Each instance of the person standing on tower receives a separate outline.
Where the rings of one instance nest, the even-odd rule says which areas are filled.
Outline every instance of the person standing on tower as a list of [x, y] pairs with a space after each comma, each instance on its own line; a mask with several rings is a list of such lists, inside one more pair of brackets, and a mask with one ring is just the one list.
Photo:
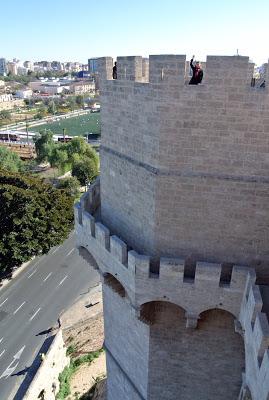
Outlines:
[[115, 62], [113, 68], [113, 79], [117, 79], [117, 62]]
[[193, 54], [193, 56], [190, 62], [190, 68], [191, 66], [193, 76], [192, 77], [189, 83], [191, 85], [197, 85], [202, 82], [203, 76], [203, 71], [199, 62], [200, 61], [196, 61], [195, 66], [193, 65], [193, 61], [195, 56]]

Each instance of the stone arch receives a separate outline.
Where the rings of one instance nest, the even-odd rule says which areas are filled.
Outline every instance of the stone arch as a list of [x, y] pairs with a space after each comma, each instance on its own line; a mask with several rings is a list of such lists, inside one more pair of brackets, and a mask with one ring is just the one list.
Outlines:
[[167, 307], [171, 307], [175, 309], [177, 309], [185, 313], [185, 310], [177, 304], [169, 302], [170, 301], [160, 300], [154, 300], [142, 304], [140, 307], [139, 319], [149, 325], [153, 325], [158, 319], [159, 315], [158, 314], [166, 310]]
[[244, 367], [244, 347], [242, 337], [234, 331], [234, 316], [227, 311], [216, 309], [208, 310], [202, 313], [196, 329], [186, 329], [186, 322], [184, 310], [176, 306], [166, 305], [158, 315], [158, 317], [150, 327], [149, 381], [149, 399], [159, 400], [163, 399], [170, 400], [212, 400], [233, 400], [239, 397], [242, 378], [242, 371]]
[[105, 273], [103, 276], [103, 284], [107, 285], [108, 286], [121, 297], [126, 297], [126, 292], [124, 287], [118, 279], [113, 275], [109, 273]]
[[79, 254], [82, 258], [92, 266], [95, 270], [99, 270], [99, 266], [96, 260], [88, 250], [87, 248], [83, 246], [79, 246], [78, 248]]

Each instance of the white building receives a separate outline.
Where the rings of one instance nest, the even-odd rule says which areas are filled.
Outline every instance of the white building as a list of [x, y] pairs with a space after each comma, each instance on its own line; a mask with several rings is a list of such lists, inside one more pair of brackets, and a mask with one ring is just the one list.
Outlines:
[[16, 97], [22, 99], [28, 99], [28, 98], [32, 97], [33, 93], [34, 92], [30, 89], [20, 89], [22, 90], [17, 90], [16, 93]]

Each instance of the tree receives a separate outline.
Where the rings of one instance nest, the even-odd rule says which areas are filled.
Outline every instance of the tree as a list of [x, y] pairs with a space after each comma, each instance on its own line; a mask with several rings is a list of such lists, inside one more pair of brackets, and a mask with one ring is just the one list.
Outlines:
[[44, 130], [39, 133], [39, 135], [35, 136], [33, 139], [34, 142], [37, 155], [37, 161], [40, 162], [48, 161], [49, 156], [50, 157], [52, 150], [55, 145], [54, 141], [53, 140], [53, 133], [49, 130]]
[[11, 115], [10, 111], [6, 110], [1, 110], [0, 113], [0, 120], [11, 120]]
[[23, 163], [19, 156], [15, 153], [13, 152], [9, 149], [1, 146], [0, 148], [0, 152], [1, 168], [6, 170], [8, 171], [15, 172], [22, 171], [23, 169]]
[[15, 267], [35, 256], [47, 253], [51, 247], [62, 243], [68, 236], [73, 224], [73, 198], [68, 195], [64, 190], [57, 189], [51, 185], [45, 183], [38, 178], [17, 173], [11, 173], [2, 170], [0, 173], [0, 202], [1, 206], [0, 211], [1, 236], [0, 245], [0, 272], [10, 272]]
[[60, 169], [64, 170], [65, 165], [68, 163], [68, 154], [64, 146], [64, 145], [59, 144], [61, 145], [56, 146], [56, 144], [52, 149], [52, 150], [49, 156], [48, 155], [48, 160], [50, 163], [52, 167], [56, 167]]
[[85, 186], [89, 183], [93, 181], [98, 175], [98, 163], [97, 163], [95, 158], [90, 158], [86, 156], [73, 164], [72, 172], [72, 176], [76, 176], [79, 181], [81, 185]]
[[59, 179], [59, 180], [57, 185], [58, 189], [65, 189], [68, 194], [76, 198], [78, 196], [80, 187], [80, 183], [76, 177], [67, 177], [69, 178]]
[[53, 116], [56, 112], [56, 108], [55, 103], [53, 100], [49, 102], [48, 105], [48, 113], [53, 114]]
[[68, 107], [73, 111], [74, 111], [76, 104], [76, 103], [73, 97], [69, 97], [67, 101]]
[[83, 107], [84, 105], [84, 97], [82, 95], [78, 95], [77, 97], [76, 95], [76, 103], [79, 107]]

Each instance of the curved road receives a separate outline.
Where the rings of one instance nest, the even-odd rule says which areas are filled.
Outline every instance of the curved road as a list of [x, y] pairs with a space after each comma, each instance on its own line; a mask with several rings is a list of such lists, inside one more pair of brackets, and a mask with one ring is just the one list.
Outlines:
[[[51, 249], [49, 253], [32, 261], [30, 265], [5, 287], [0, 290], [0, 400], [13, 400], [20, 385], [24, 379], [46, 337], [45, 331], [57, 323], [58, 316], [74, 302], [80, 296], [99, 283], [99, 277], [97, 272], [79, 256], [75, 244], [74, 232], [62, 245]], [[16, 395], [16, 400], [20, 398]]]

